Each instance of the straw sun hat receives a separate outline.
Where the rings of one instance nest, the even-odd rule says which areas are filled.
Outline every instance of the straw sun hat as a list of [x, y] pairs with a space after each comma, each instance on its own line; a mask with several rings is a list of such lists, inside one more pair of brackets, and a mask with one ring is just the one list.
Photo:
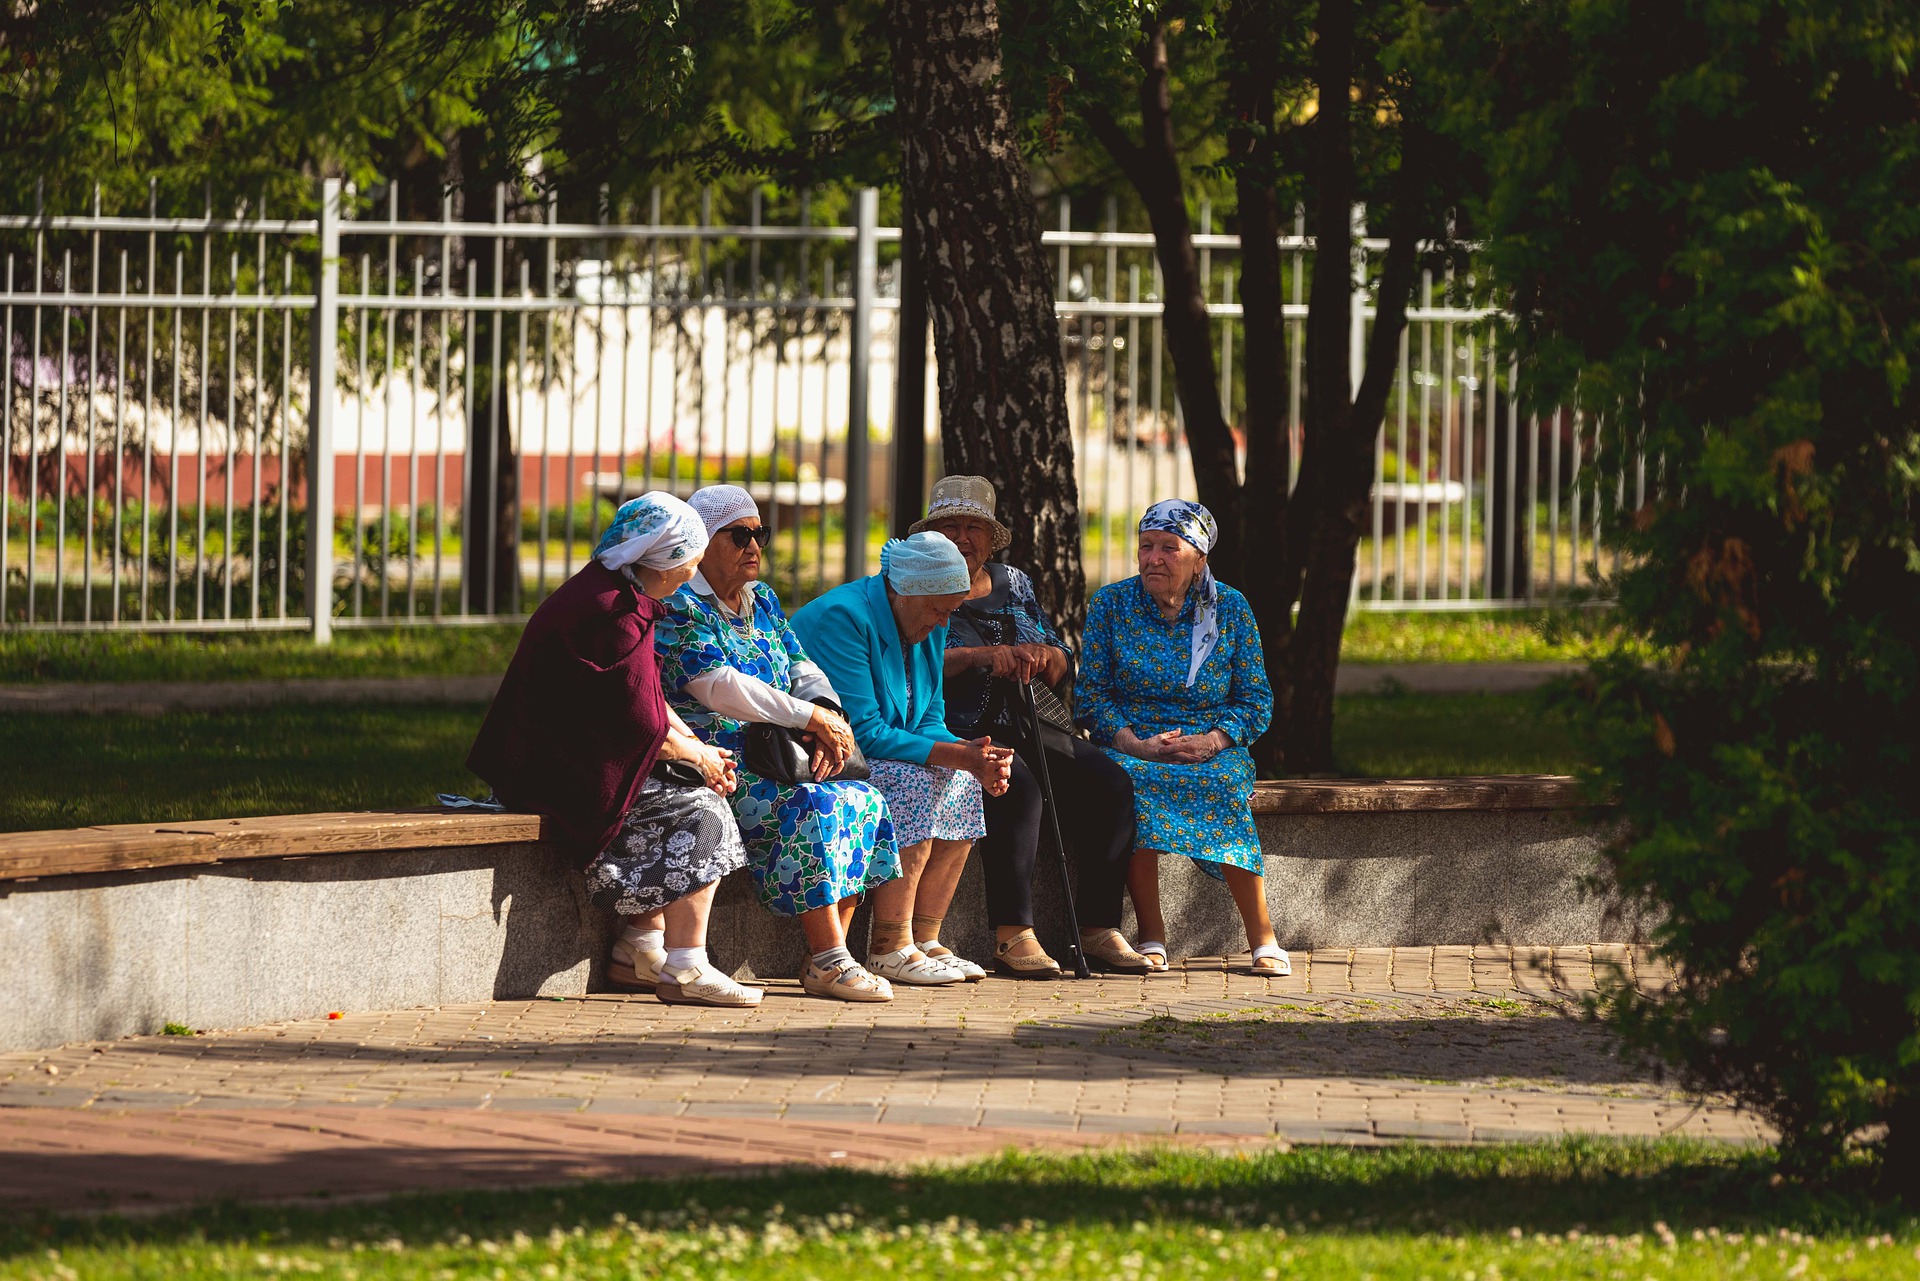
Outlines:
[[1011, 542], [1010, 530], [996, 518], [996, 495], [993, 485], [985, 477], [966, 475], [949, 475], [938, 480], [933, 488], [926, 516], [912, 525], [909, 530], [915, 534], [929, 529], [935, 522], [952, 517], [973, 517], [986, 521], [993, 529], [991, 549], [995, 553], [1006, 548]]

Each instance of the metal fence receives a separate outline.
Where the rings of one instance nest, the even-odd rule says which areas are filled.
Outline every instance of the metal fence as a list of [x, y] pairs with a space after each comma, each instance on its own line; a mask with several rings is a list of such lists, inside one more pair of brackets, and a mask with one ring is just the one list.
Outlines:
[[[695, 223], [663, 223], [658, 193], [642, 219], [562, 222], [556, 205], [511, 205], [502, 189], [489, 222], [400, 217], [397, 189], [357, 206], [329, 181], [315, 216], [272, 220], [260, 209], [188, 217], [40, 214], [0, 217], [5, 259], [0, 328], [9, 368], [0, 407], [0, 625], [7, 628], [308, 629], [486, 621], [520, 616], [582, 563], [618, 502], [649, 488], [689, 491], [722, 478], [749, 486], [777, 531], [768, 566], [781, 590], [802, 598], [866, 569], [883, 534], [895, 453], [899, 230], [878, 225], [878, 193], [796, 201], [773, 220], [757, 192], [718, 222], [709, 193]], [[1354, 592], [1361, 609], [1485, 608], [1552, 602], [1599, 584], [1594, 554], [1602, 509], [1629, 501], [1623, 484], [1602, 495], [1594, 427], [1574, 411], [1521, 419], [1513, 392], [1519, 375], [1449, 276], [1427, 277], [1405, 335]], [[1078, 227], [1065, 199], [1050, 233], [1092, 582], [1131, 573], [1131, 522], [1150, 500], [1195, 492], [1164, 339], [1151, 236], [1120, 230], [1111, 204], [1097, 227]], [[1214, 325], [1221, 400], [1236, 423], [1245, 399], [1235, 237], [1215, 234], [1203, 208], [1196, 243]], [[1298, 445], [1306, 283], [1313, 245], [1298, 225], [1284, 241], [1289, 415]], [[1361, 337], [1369, 320], [1366, 257], [1384, 246], [1365, 239], [1356, 277]], [[309, 584], [325, 584], [326, 609], [312, 610]], [[839, 223], [814, 217], [826, 205], [847, 206]], [[937, 407], [928, 400], [922, 421], [937, 439]]]

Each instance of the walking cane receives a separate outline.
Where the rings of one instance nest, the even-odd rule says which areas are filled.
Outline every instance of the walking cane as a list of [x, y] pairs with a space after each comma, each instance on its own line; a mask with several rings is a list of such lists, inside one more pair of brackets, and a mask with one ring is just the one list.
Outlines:
[[1026, 722], [1022, 730], [1033, 750], [1033, 763], [1042, 792], [1043, 803], [1059, 858], [1061, 882], [1068, 919], [1072, 969], [1076, 978], [1085, 979], [1092, 976], [1080, 944], [1080, 933], [1073, 887], [1068, 867], [1068, 857], [1059, 822], [1046, 751], [1040, 732], [1040, 720], [1036, 701], [1030, 683], [1019, 682]]

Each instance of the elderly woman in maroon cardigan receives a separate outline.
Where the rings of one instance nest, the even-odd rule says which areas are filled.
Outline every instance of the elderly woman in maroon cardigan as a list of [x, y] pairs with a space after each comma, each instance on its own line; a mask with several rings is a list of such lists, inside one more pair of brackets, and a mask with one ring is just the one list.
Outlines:
[[656, 662], [653, 627], [664, 611], [660, 602], [692, 578], [708, 540], [703, 522], [686, 502], [652, 491], [622, 506], [589, 562], [534, 612], [466, 763], [508, 808], [547, 815], [551, 830], [579, 854], [594, 900], [620, 912], [625, 927], [614, 949], [611, 977], [620, 985], [654, 990], [663, 1002], [729, 1006], [757, 1006], [764, 991], [740, 985], [708, 962], [705, 949], [707, 922], [718, 881], [748, 860], [727, 796], [737, 784], [730, 754], [697, 740], [665, 703]]

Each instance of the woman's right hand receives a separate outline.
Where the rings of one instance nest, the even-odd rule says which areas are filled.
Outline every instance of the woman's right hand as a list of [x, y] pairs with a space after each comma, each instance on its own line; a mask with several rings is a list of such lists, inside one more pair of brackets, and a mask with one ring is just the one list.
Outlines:
[[1183, 736], [1180, 730], [1171, 730], [1143, 738], [1135, 734], [1131, 728], [1123, 728], [1114, 735], [1113, 745], [1115, 749], [1125, 754], [1147, 761], [1168, 762], [1183, 759], [1175, 755], [1174, 746]]

